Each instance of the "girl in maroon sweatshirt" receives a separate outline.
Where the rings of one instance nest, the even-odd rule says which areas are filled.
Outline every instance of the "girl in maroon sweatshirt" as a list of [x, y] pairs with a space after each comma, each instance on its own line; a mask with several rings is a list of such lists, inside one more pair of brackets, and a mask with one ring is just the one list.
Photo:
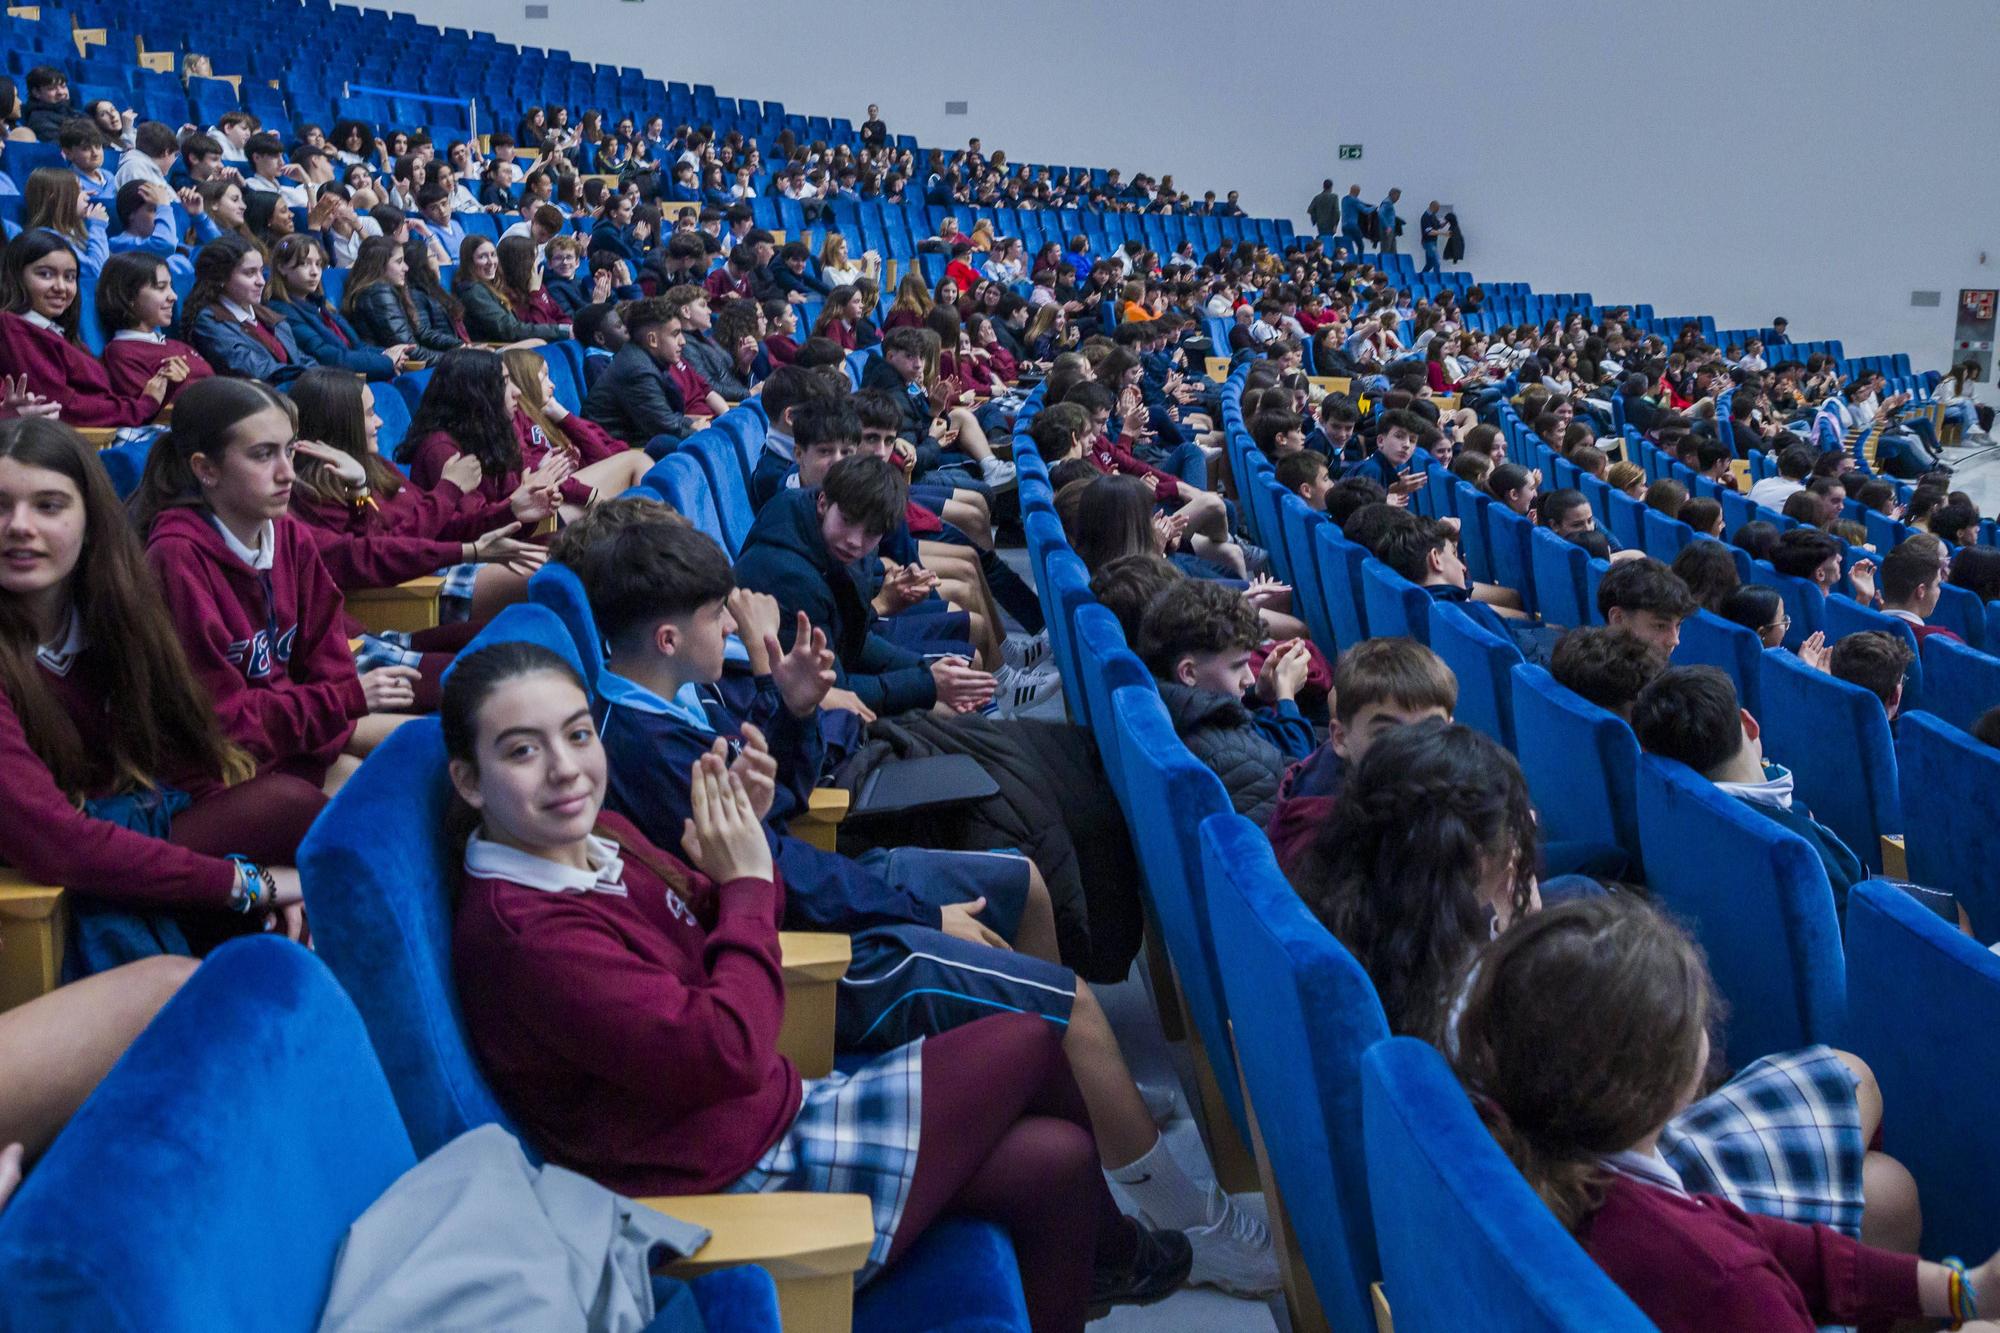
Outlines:
[[805, 1082], [776, 1046], [784, 1002], [778, 928], [783, 903], [758, 808], [771, 797], [773, 770], [727, 769], [719, 754], [704, 755], [691, 774], [693, 816], [681, 838], [697, 864], [690, 868], [602, 809], [607, 763], [581, 682], [563, 659], [536, 644], [501, 643], [464, 657], [448, 683], [441, 713], [465, 863], [454, 927], [453, 966], [474, 1048], [502, 1097], [552, 1159], [632, 1195], [836, 1189], [870, 1197], [877, 1235], [861, 1280], [902, 1255], [932, 1221], [954, 1210], [994, 1219], [1011, 1232], [1035, 1329], [1081, 1329], [1091, 1304], [1159, 1298], [1185, 1278], [1192, 1258], [1181, 1234], [1148, 1232], [1120, 1215], [1099, 1172], [1084, 1107], [1061, 1052], [1061, 1029], [1026, 1014], [993, 1017], [889, 1052], [855, 1072]]
[[0, 374], [23, 376], [32, 392], [62, 404], [62, 420], [76, 427], [132, 427], [152, 422], [175, 385], [190, 376], [189, 363], [168, 357], [136, 390], [125, 392], [115, 388], [104, 366], [82, 345], [78, 331], [80, 318], [78, 257], [67, 241], [56, 232], [38, 228], [18, 235], [0, 256]]
[[334, 790], [367, 752], [408, 716], [390, 712], [413, 705], [418, 671], [397, 665], [358, 674], [348, 645], [343, 600], [309, 529], [289, 515], [296, 433], [289, 405], [274, 390], [256, 381], [217, 377], [194, 386], [181, 398], [171, 432], [153, 446], [133, 507], [167, 607], [197, 678], [209, 689], [226, 736], [249, 753], [261, 772], [287, 772]]
[[1707, 1070], [1715, 991], [1700, 952], [1679, 928], [1635, 897], [1611, 894], [1552, 908], [1511, 929], [1483, 953], [1458, 1022], [1456, 1067], [1500, 1141], [1536, 1191], [1605, 1271], [1665, 1333], [1731, 1329], [1808, 1333], [1818, 1325], [1861, 1322], [1878, 1326], [1902, 1317], [1956, 1318], [1974, 1308], [2000, 1312], [2000, 1255], [1966, 1273], [1973, 1300], [1954, 1306], [1946, 1267], [1863, 1244], [1833, 1229], [1752, 1215], [1714, 1196], [1688, 1193], [1657, 1147], [1667, 1122], [1695, 1101]]
[[114, 393], [126, 396], [141, 397], [148, 382], [170, 363], [177, 361], [187, 369], [186, 377], [170, 383], [165, 402], [170, 404], [185, 385], [213, 376], [213, 369], [192, 346], [166, 336], [164, 330], [173, 323], [177, 299], [166, 263], [151, 253], [133, 251], [112, 256], [99, 277], [95, 296], [99, 325], [110, 339], [101, 358]]
[[[286, 868], [325, 798], [316, 786], [283, 774], [256, 775], [253, 760], [218, 729], [212, 701], [189, 667], [136, 535], [102, 468], [73, 430], [52, 420], [0, 422], [0, 792], [0, 859], [37, 882], [59, 885], [126, 909], [172, 914], [192, 938], [211, 940], [265, 925], [276, 908], [296, 935], [299, 895], [296, 873]], [[176, 805], [184, 795], [190, 803], [172, 815], [164, 837], [150, 836], [110, 817], [118, 797]], [[271, 878], [228, 858], [232, 852], [271, 869]]]
[[[580, 443], [561, 449], [520, 410], [521, 394], [496, 353], [480, 349], [456, 349], [440, 358], [397, 456], [418, 485], [431, 489], [442, 479], [445, 464], [462, 453], [476, 457], [483, 470], [477, 492], [488, 501], [506, 501], [529, 474], [550, 472], [551, 457], [568, 454], [571, 473], [560, 480], [563, 519], [571, 522], [601, 495], [616, 495], [636, 484], [651, 464], [644, 451], [625, 450], [589, 463], [582, 462]], [[564, 416], [565, 429], [580, 417]], [[592, 440], [609, 440], [599, 432]]]

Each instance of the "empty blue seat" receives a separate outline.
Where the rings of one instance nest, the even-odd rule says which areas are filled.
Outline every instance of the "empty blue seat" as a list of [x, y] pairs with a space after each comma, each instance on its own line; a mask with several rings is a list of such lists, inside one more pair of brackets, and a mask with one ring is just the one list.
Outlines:
[[1410, 582], [1375, 558], [1369, 557], [1362, 563], [1363, 591], [1367, 623], [1372, 637], [1407, 637], [1429, 644], [1429, 609], [1433, 599], [1424, 589]]
[[741, 467], [740, 453], [735, 442], [718, 429], [710, 428], [699, 432], [685, 440], [677, 456], [693, 456], [702, 466], [722, 529], [724, 549], [733, 557], [741, 551], [754, 518]]
[[1114, 734], [1112, 702], [1115, 692], [1128, 686], [1157, 689], [1153, 676], [1127, 643], [1116, 617], [1102, 605], [1092, 601], [1075, 607], [1071, 631], [1074, 635], [1089, 713], [1094, 722], [1100, 755], [1112, 777], [1115, 790], [1123, 775], [1116, 767], [1123, 759]]
[[1586, 593], [1589, 556], [1583, 548], [1542, 528], [1534, 528], [1529, 537], [1530, 579], [1538, 612], [1546, 624], [1565, 627], [1579, 627], [1593, 624], [1596, 618]]
[[1970, 589], [1947, 583], [1941, 586], [1939, 601], [1930, 618], [1930, 622], [1952, 630], [1969, 646], [1985, 651], [2000, 646], [2000, 636], [1990, 628], [1999, 619], [1992, 606], [1981, 603], [1979, 596]]
[[1292, 609], [1307, 624], [1310, 635], [1321, 647], [1331, 653], [1349, 645], [1338, 638], [1337, 629], [1326, 602], [1317, 550], [1316, 530], [1329, 524], [1324, 514], [1313, 511], [1297, 495], [1280, 495], [1278, 509], [1280, 533], [1287, 551], [1293, 588]]
[[1820, 823], [1833, 831], [1871, 871], [1882, 870], [1881, 837], [1903, 832], [1895, 754], [1885, 708], [1872, 692], [1809, 666], [1792, 653], [1779, 651], [1764, 654], [1761, 722], [1764, 754], [1793, 770], [1796, 795]]
[[1309, 910], [1277, 867], [1268, 837], [1241, 816], [1222, 813], [1202, 825], [1203, 871], [1217, 957], [1236, 1041], [1236, 1057], [1250, 1094], [1272, 1177], [1284, 1202], [1286, 1226], [1333, 1328], [1371, 1328], [1369, 1286], [1380, 1277], [1362, 1137], [1359, 1065], [1366, 1048], [1389, 1036], [1386, 1016], [1366, 972]]
[[1925, 708], [1957, 727], [1970, 731], [1983, 712], [2000, 704], [2000, 661], [1963, 643], [1952, 641], [1940, 635], [1929, 635], [1923, 642], [1921, 660], [1923, 688], [1919, 698], [1911, 702], [1906, 682], [1906, 709]]
[[1856, 887], [1849, 904], [1846, 927], [1849, 1015], [1847, 1047], [1868, 1062], [1894, 1115], [1884, 1122], [1884, 1148], [1913, 1171], [1923, 1202], [1922, 1254], [1989, 1253], [2000, 1244], [2000, 1224], [1990, 1204], [2000, 1193], [2000, 1143], [1991, 1130], [2000, 1120], [2000, 1052], [1991, 1041], [1928, 1041], [1912, 1035], [2000, 1030], [2000, 960], [1896, 887], [1869, 881]]
[[1425, 1042], [1399, 1037], [1374, 1046], [1362, 1059], [1363, 1116], [1370, 1194], [1385, 1283], [1397, 1333], [1451, 1333], [1471, 1329], [1528, 1333], [1636, 1333], [1653, 1327], [1548, 1211], [1494, 1141], [1439, 1052]]
[[1549, 840], [1618, 845], [1638, 864], [1641, 855], [1635, 782], [1639, 751], [1632, 729], [1621, 719], [1560, 685], [1544, 668], [1524, 663], [1513, 668], [1512, 702], [1517, 755], [1535, 801], [1544, 836]]
[[1838, 1040], [1846, 1008], [1839, 931], [1833, 894], [1818, 855], [1803, 839], [1761, 815], [1678, 762], [1643, 753], [1635, 786], [1647, 885], [1655, 900], [1683, 922], [1706, 951], [1717, 987], [1731, 1008], [1726, 1044], [1728, 1065], [1738, 1068], [1763, 1055]]
[[1530, 538], [1535, 529], [1528, 519], [1513, 512], [1506, 504], [1495, 503], [1488, 507], [1485, 514], [1493, 582], [1517, 592], [1522, 599], [1523, 609], [1532, 614], [1538, 610], [1536, 591], [1531, 571]]
[[1334, 631], [1334, 643], [1344, 650], [1368, 636], [1361, 568], [1368, 557], [1364, 548], [1349, 540], [1330, 522], [1319, 525], [1314, 534], [1314, 551], [1321, 595]]
[[641, 483], [657, 492], [678, 512], [728, 550], [727, 540], [702, 466], [691, 454], [676, 452], [663, 459], [646, 473]]
[[1459, 691], [1455, 717], [1511, 750], [1515, 749], [1516, 731], [1512, 702], [1513, 670], [1524, 661], [1514, 644], [1473, 621], [1462, 607], [1433, 599], [1429, 608], [1429, 644], [1456, 676]]
[[2000, 753], [1928, 712], [1912, 712], [1899, 717], [1895, 736], [1910, 880], [1951, 890], [1960, 899], [1979, 939], [1989, 945], [2000, 939], [2000, 824], [1993, 819], [1992, 793], [2000, 790]]

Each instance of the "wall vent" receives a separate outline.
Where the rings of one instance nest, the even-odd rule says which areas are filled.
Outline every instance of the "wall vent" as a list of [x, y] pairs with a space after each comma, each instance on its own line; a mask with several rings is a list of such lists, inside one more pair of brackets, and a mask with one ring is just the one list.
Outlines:
[[945, 106], [945, 114], [955, 116], [967, 115], [969, 106], [967, 101], [946, 101]]
[[1922, 307], [1933, 308], [1941, 305], [1941, 291], [1912, 291], [1910, 304], [1914, 307]]
[[546, 20], [549, 16], [549, 6], [545, 4], [526, 4], [525, 9], [525, 18], [531, 20]]

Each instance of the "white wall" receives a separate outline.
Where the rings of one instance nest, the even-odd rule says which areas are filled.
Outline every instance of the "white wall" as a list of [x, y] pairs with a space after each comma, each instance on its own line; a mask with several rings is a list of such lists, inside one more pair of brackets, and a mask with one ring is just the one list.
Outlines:
[[[1369, 200], [1401, 185], [1410, 222], [1432, 196], [1458, 206], [1474, 273], [1549, 290], [1589, 290], [1601, 301], [1649, 301], [1663, 314], [1710, 313], [1725, 327], [1759, 324], [1782, 312], [1800, 339], [1840, 337], [1852, 355], [1907, 350], [1921, 366], [1946, 360], [1959, 287], [2000, 287], [2000, 172], [1995, 171], [1991, 85], [2000, 69], [2000, 16], [1988, 0], [1945, 0], [1909, 7], [1854, 0], [1779, 5], [1752, 0], [1678, 0], [1673, 4], [1537, 0], [1533, 5], [1446, 0], [1410, 5], [1284, 0], [1232, 5], [1205, 0], [939, 6], [914, 0], [767, 0], [741, 7], [672, 0], [548, 0], [551, 20], [526, 21], [520, 0], [387, 0], [429, 22], [470, 28], [739, 95], [781, 99], [791, 111], [859, 119], [872, 99], [895, 131], [954, 146], [973, 133], [1018, 161], [1060, 160], [1171, 175], [1188, 191], [1239, 189], [1249, 211], [1298, 219], [1323, 176], [1360, 181]], [[1943, 291], [1939, 309], [1911, 308], [1915, 289]], [[1340, 141], [1364, 143], [1360, 164], [1335, 161]], [[969, 101], [968, 117], [943, 116], [946, 99]]]

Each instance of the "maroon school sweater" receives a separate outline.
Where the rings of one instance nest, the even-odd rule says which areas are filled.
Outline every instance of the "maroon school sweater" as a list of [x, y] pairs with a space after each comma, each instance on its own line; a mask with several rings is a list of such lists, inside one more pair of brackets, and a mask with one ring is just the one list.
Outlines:
[[[0, 841], [0, 859], [36, 882], [58, 885], [107, 899], [152, 907], [209, 908], [225, 907], [234, 884], [234, 867], [225, 859], [207, 856], [84, 814], [56, 784], [53, 774], [29, 745], [11, 699], [0, 690]], [[108, 755], [107, 733], [118, 722], [93, 668], [97, 656], [87, 646], [61, 677], [38, 663], [43, 677], [74, 722], [87, 754]], [[216, 779], [188, 773], [162, 774], [157, 779], [195, 795], [220, 787]], [[109, 795], [115, 786], [112, 773], [93, 774], [89, 797]]]
[[192, 667], [213, 698], [224, 733], [253, 755], [261, 771], [286, 771], [319, 783], [368, 707], [347, 642], [342, 598], [305, 525], [286, 515], [274, 521], [276, 556], [272, 570], [262, 574], [230, 552], [206, 510], [193, 506], [166, 510], [157, 518], [148, 537], [147, 554]]
[[[523, 475], [539, 466], [552, 448], [547, 436], [522, 412], [515, 411], [513, 423], [522, 458], [521, 467], [498, 477], [490, 470], [483, 476], [478, 494], [488, 501], [505, 504], [520, 485]], [[430, 489], [441, 482], [443, 466], [462, 451], [455, 438], [439, 430], [420, 441], [410, 463], [410, 478], [419, 485]], [[579, 468], [623, 450], [623, 444], [576, 413], [565, 419], [562, 427], [579, 454]], [[562, 483], [561, 498], [568, 503], [585, 504], [591, 499], [591, 488], [573, 477]]]
[[[646, 840], [630, 823], [605, 812], [596, 832], [621, 845], [627, 894], [553, 892], [465, 875], [454, 922], [453, 967], [472, 1046], [503, 1100], [550, 1159], [628, 1195], [710, 1193], [738, 1179], [788, 1130], [800, 1107], [800, 1076], [775, 1048], [784, 1002], [777, 925], [782, 912], [783, 887], [771, 880], [739, 879], [718, 886]], [[670, 869], [682, 883], [672, 889], [658, 867]]]
[[[514, 521], [510, 505], [504, 501], [493, 503], [478, 495], [469, 497], [450, 481], [442, 480], [428, 489], [406, 481], [392, 496], [375, 491], [367, 502], [355, 503], [321, 499], [299, 486], [293, 493], [292, 509], [303, 521], [326, 531], [353, 537], [394, 537], [453, 543], [473, 542], [486, 533]], [[461, 551], [439, 564], [458, 563]]]
[[106, 346], [102, 359], [113, 391], [121, 396], [140, 397], [144, 386], [167, 360], [179, 357], [185, 360], [189, 373], [185, 380], [169, 385], [165, 402], [170, 404], [188, 386], [213, 375], [213, 369], [197, 351], [188, 344], [171, 339], [158, 343], [141, 339], [119, 339], [114, 337]]
[[159, 413], [159, 405], [135, 390], [124, 394], [113, 388], [105, 366], [81, 346], [69, 342], [58, 333], [40, 327], [12, 312], [0, 312], [0, 375], [24, 375], [31, 391], [62, 404], [61, 421], [76, 427], [130, 427], [148, 423]]

